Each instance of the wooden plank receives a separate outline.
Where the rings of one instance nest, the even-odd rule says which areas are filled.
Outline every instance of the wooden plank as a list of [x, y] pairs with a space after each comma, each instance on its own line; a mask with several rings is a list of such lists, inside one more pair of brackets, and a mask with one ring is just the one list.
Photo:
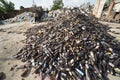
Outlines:
[[99, 6], [100, 0], [96, 0], [94, 5], [93, 14], [94, 15], [95, 15], [96, 17], [97, 13]]
[[108, 18], [111, 12], [112, 11], [115, 4], [114, 0], [112, 0], [108, 10], [107, 16], [106, 17]]
[[106, 0], [101, 0], [99, 5], [96, 17], [99, 18], [100, 18], [105, 4]]

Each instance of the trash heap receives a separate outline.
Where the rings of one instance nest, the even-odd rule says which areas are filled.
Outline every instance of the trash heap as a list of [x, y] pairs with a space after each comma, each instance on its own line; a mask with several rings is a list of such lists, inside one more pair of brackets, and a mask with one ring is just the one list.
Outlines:
[[110, 16], [106, 17], [107, 16], [106, 13], [108, 12], [104, 11], [103, 12], [103, 13], [100, 19], [101, 21], [112, 22], [116, 23], [120, 23], [120, 12], [111, 12]]
[[25, 12], [21, 14], [16, 16], [13, 18], [7, 19], [3, 21], [1, 21], [5, 24], [13, 23], [18, 22], [28, 21], [29, 22], [35, 22], [35, 13], [29, 12]]
[[26, 44], [14, 57], [26, 63], [23, 68], [25, 68], [26, 69], [21, 76], [23, 77], [27, 75], [30, 71], [31, 67], [35, 68], [35, 69], [34, 73], [39, 74], [45, 75], [49, 75], [50, 77], [54, 77], [55, 80], [108, 80], [107, 74], [110, 73], [115, 74], [114, 68], [120, 68], [120, 43], [114, 39], [111, 35], [107, 33], [108, 28], [98, 22], [94, 17], [88, 16], [84, 14], [75, 12], [70, 12], [69, 14], [63, 13], [59, 14], [56, 18], [51, 21], [49, 21], [44, 25], [40, 26], [36, 26], [27, 30], [26, 35], [26, 41], [25, 39]]
[[[85, 13], [83, 14], [87, 15], [91, 13], [86, 14], [88, 13], [83, 9], [79, 7], [75, 7], [77, 8], [67, 8], [59, 9], [52, 11], [47, 12], [49, 13], [45, 12], [41, 18], [41, 21], [48, 21], [58, 18], [59, 15], [64, 14], [69, 15], [71, 13]], [[90, 12], [89, 10], [88, 12]]]

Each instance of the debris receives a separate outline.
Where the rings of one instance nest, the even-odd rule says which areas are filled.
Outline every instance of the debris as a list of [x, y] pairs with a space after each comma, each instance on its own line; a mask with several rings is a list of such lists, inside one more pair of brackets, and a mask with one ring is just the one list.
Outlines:
[[21, 75], [21, 77], [27, 77], [30, 73], [31, 70], [30, 69], [26, 69]]
[[4, 72], [0, 72], [0, 80], [4, 80], [6, 77], [5, 73]]
[[13, 71], [14, 69], [15, 68], [11, 67], [10, 71]]
[[7, 49], [5, 46], [4, 49]]
[[3, 29], [0, 29], [0, 32], [7, 32]]
[[22, 66], [17, 67], [17, 69], [22, 69], [29, 68], [25, 65], [20, 65]]
[[7, 64], [10, 65], [10, 63]]
[[[26, 46], [21, 49], [14, 57], [24, 62], [28, 63], [30, 67], [34, 67], [36, 69], [35, 73], [39, 74], [43, 74], [41, 76], [42, 78], [47, 75], [51, 76], [52, 75], [58, 80], [71, 80], [69, 79], [76, 80], [80, 79], [83, 80], [105, 80], [109, 79], [107, 77], [108, 71], [113, 73], [114, 75], [114, 68], [120, 68], [120, 63], [118, 59], [120, 56], [120, 43], [114, 39], [111, 35], [107, 33], [108, 28], [98, 22], [97, 19], [84, 13], [78, 12], [71, 10], [67, 10], [67, 12], [63, 10], [65, 12], [61, 12], [55, 17], [51, 18], [50, 22], [49, 19], [46, 25], [38, 26], [33, 26], [35, 27], [29, 29], [26, 33]], [[25, 73], [30, 71], [28, 69]]]
[[25, 80], [23, 77], [21, 80]]
[[33, 22], [34, 24], [35, 20], [35, 15], [37, 14], [30, 12], [25, 12], [21, 14], [16, 16], [13, 18], [7, 19], [1, 22], [5, 24], [6, 24], [18, 22], [28, 21], [29, 22]]
[[120, 23], [120, 12], [116, 12], [112, 11], [109, 17], [106, 18], [106, 13], [107, 15], [106, 11], [103, 11], [103, 13], [100, 19], [101, 21], [112, 22], [116, 23]]
[[10, 71], [12, 71], [16, 68], [14, 67], [17, 67], [17, 65], [13, 65], [10, 69]]
[[37, 76], [34, 76], [34, 78], [37, 78]]

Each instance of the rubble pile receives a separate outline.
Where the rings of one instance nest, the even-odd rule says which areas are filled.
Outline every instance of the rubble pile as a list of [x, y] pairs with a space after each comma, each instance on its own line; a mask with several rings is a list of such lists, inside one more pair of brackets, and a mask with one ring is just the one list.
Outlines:
[[1, 22], [4, 24], [8, 24], [10, 23], [21, 22], [26, 21], [31, 22], [35, 22], [35, 13], [29, 12], [25, 12], [21, 14], [16, 16], [13, 18], [7, 19]]
[[116, 13], [117, 12], [111, 12], [110, 16], [108, 17], [106, 17], [106, 12], [104, 11], [100, 19], [101, 21], [112, 22], [116, 23], [120, 23], [120, 12]]
[[35, 69], [34, 73], [45, 75], [43, 76], [49, 75], [50, 77], [54, 77], [55, 80], [108, 80], [107, 74], [110, 73], [115, 74], [114, 69], [115, 68], [120, 68], [120, 43], [114, 39], [111, 35], [107, 33], [108, 28], [101, 24], [96, 21], [96, 19], [90, 16], [86, 16], [88, 15], [81, 12], [79, 12], [67, 10], [65, 13], [60, 12], [60, 15], [50, 20], [52, 20], [53, 21], [48, 21], [46, 25], [38, 26], [36, 26], [27, 30], [26, 35], [26, 41], [25, 39], [26, 44], [17, 54], [12, 57], [14, 57], [26, 63], [22, 68], [26, 69], [21, 76], [23, 77], [29, 73], [31, 68], [32, 67], [36, 68]]
[[[89, 15], [90, 13], [90, 11], [85, 11], [84, 9], [77, 7], [75, 8], [71, 8], [73, 9], [69, 8], [68, 10], [68, 8], [53, 10], [55, 11], [51, 11], [48, 13], [43, 13], [45, 14], [41, 17], [41, 21], [49, 21], [55, 19], [60, 15], [64, 14], [69, 15], [71, 13], [84, 13], [86, 15]], [[84, 11], [83, 12], [83, 10], [84, 10]], [[88, 13], [89, 13], [89, 14], [88, 14]]]

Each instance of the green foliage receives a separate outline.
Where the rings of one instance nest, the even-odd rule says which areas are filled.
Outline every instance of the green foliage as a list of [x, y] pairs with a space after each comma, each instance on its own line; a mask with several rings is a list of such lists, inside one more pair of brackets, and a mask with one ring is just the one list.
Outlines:
[[53, 1], [53, 5], [51, 9], [51, 10], [55, 10], [63, 8], [64, 4], [63, 4], [62, 0], [55, 0]]
[[20, 6], [20, 9], [24, 9], [24, 7], [22, 6]]
[[13, 3], [9, 1], [9, 2], [5, 0], [0, 0], [0, 11], [5, 12], [3, 13], [7, 13], [14, 10], [14, 3]]
[[0, 6], [0, 12], [4, 12], [5, 13], [6, 12], [4, 8]]

